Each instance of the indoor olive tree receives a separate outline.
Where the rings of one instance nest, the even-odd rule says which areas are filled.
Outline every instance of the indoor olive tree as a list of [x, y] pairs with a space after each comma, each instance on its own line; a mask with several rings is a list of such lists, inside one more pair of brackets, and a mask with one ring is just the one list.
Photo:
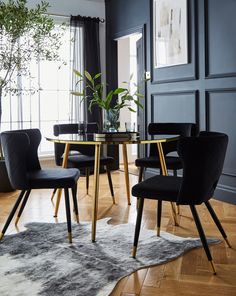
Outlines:
[[27, 5], [27, 0], [7, 0], [3, 1], [0, 1], [0, 131], [1, 129], [2, 105], [3, 93], [11, 92], [16, 93], [24, 91], [17, 86], [17, 78], [20, 76], [26, 76], [30, 77], [30, 61], [33, 59], [57, 60], [59, 57], [58, 53], [61, 43], [60, 41], [61, 33], [57, 33], [53, 19], [47, 14], [47, 11], [49, 4], [43, 1], [35, 6], [35, 8], [29, 8]]

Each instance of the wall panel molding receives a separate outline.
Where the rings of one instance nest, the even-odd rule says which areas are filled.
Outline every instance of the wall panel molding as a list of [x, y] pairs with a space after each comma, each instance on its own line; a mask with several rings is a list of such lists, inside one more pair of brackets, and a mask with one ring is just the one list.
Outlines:
[[223, 172], [215, 195], [217, 199], [236, 203], [236, 155], [235, 151], [236, 143], [236, 60], [235, 56], [236, 48], [236, 19], [235, 15], [236, 7], [236, 0], [187, 0], [189, 4], [189, 63], [185, 65], [180, 65], [158, 69], [154, 69], [153, 62], [152, 0], [137, 0], [133, 1], [121, 0], [108, 0], [106, 6], [106, 18], [108, 46], [106, 51], [107, 59], [107, 75], [111, 88], [115, 87], [117, 58], [113, 47], [114, 38], [131, 33], [138, 28], [142, 28], [146, 23], [146, 71], [151, 71], [151, 81], [146, 83], [147, 96], [145, 110], [146, 120], [143, 124], [143, 128], [147, 130], [148, 123], [153, 121], [166, 122], [182, 122], [186, 120], [197, 123], [203, 130], [216, 130], [227, 133], [230, 137]]
[[[192, 106], [191, 107], [193, 110], [194, 115], [194, 119], [192, 119], [192, 122], [195, 122], [199, 127], [199, 121], [200, 117], [199, 110], [199, 94], [198, 90], [189, 90], [187, 91], [180, 91], [160, 92], [156, 92], [151, 94], [151, 117], [150, 115], [151, 122], [154, 122], [155, 120], [155, 102], [160, 98], [166, 97], [168, 98], [173, 97], [171, 98], [176, 97], [176, 102], [184, 97], [188, 96], [192, 96], [193, 102]], [[180, 122], [182, 121], [180, 120], [179, 120]]]
[[220, 131], [225, 133], [229, 135], [229, 141], [225, 163], [225, 166], [222, 175], [230, 177], [236, 177], [236, 167], [235, 154], [236, 136], [235, 129], [232, 129], [232, 124], [235, 120], [236, 104], [236, 88], [223, 88], [219, 89], [206, 89], [206, 106], [205, 110], [206, 114], [205, 116], [206, 120], [206, 126], [208, 131]]
[[[236, 71], [220, 71], [224, 68], [222, 63], [229, 53], [228, 42], [223, 41], [225, 35], [231, 36], [230, 29], [234, 36], [234, 28], [229, 28], [228, 24], [223, 22], [218, 22], [218, 19], [215, 15], [215, 5], [220, 5], [214, 0], [205, 0], [205, 9], [204, 13], [205, 31], [205, 78], [210, 79], [216, 78], [220, 78], [235, 77], [236, 75]], [[233, 9], [230, 9], [229, 4], [222, 1], [221, 6], [220, 12], [224, 14], [224, 9], [229, 19], [234, 16], [234, 12], [236, 8], [236, 4], [234, 4]], [[212, 71], [210, 65], [210, 60], [214, 66], [215, 65], [219, 64], [219, 70], [215, 71]], [[221, 26], [222, 32], [218, 32], [217, 28], [214, 27], [217, 23]], [[210, 40], [214, 40], [218, 46], [212, 46], [212, 50], [210, 44]], [[234, 42], [231, 47], [230, 52], [232, 51], [235, 52], [236, 42]], [[211, 34], [210, 26], [213, 26], [214, 34]], [[217, 19], [211, 19], [211, 11], [213, 15]], [[216, 55], [215, 59], [212, 61], [213, 55]], [[230, 17], [229, 13], [233, 13]], [[217, 9], [218, 14], [219, 13], [219, 9]], [[235, 38], [229, 37], [233, 40]], [[225, 45], [228, 48], [224, 48]], [[229, 60], [228, 62], [229, 66], [230, 64]], [[222, 41], [220, 43], [219, 39]], [[221, 59], [218, 57], [221, 56]], [[234, 24], [235, 27], [235, 21]]]

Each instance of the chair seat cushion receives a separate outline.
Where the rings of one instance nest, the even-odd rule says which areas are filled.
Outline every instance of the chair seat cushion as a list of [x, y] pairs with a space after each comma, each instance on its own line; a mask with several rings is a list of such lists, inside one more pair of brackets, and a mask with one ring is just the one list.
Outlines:
[[40, 170], [32, 171], [28, 174], [28, 178], [30, 186], [30, 188], [34, 189], [47, 188], [71, 188], [75, 186], [79, 177], [80, 174], [78, 169], [71, 169], [58, 168], [54, 169], [44, 169]]
[[159, 175], [150, 178], [133, 186], [132, 191], [132, 195], [136, 197], [153, 199], [171, 201], [176, 202], [181, 184], [182, 180], [182, 177], [167, 176], [163, 176]]
[[[72, 168], [76, 168], [93, 167], [94, 165], [94, 161], [95, 157], [93, 156], [81, 155], [83, 154], [79, 154], [75, 155], [70, 155], [68, 158], [68, 162], [67, 167]], [[108, 165], [113, 163], [113, 158], [111, 157], [100, 156], [100, 165]]]
[[[135, 164], [138, 167], [157, 168], [159, 168], [161, 167], [159, 158], [155, 156], [152, 156], [148, 157], [136, 159]], [[175, 170], [182, 169], [182, 163], [179, 157], [171, 156], [166, 156], [165, 158], [167, 169]]]

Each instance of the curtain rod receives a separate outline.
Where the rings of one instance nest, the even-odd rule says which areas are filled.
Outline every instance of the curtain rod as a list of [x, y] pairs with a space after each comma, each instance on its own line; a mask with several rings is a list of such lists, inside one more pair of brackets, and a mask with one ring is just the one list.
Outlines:
[[[72, 16], [70, 15], [56, 14], [48, 12], [47, 14], [49, 15], [56, 16], [60, 17], [69, 18]], [[99, 18], [99, 20], [101, 23], [105, 23], [105, 19], [103, 18], [96, 17], [94, 18]]]

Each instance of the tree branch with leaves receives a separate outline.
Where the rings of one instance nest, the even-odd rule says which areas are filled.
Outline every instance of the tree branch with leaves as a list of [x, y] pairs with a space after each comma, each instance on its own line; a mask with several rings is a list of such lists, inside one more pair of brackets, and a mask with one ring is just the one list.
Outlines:
[[22, 76], [26, 76], [30, 78], [30, 63], [33, 59], [38, 60], [42, 59], [52, 61], [59, 60], [59, 55], [58, 51], [61, 45], [61, 41], [60, 40], [63, 32], [56, 32], [53, 19], [48, 15], [47, 11], [49, 7], [49, 3], [43, 1], [34, 8], [27, 8], [27, 0], [9, 0], [7, 1], [0, 1], [0, 130], [1, 128], [2, 106], [2, 100], [3, 94], [8, 92], [15, 93], [21, 92], [23, 90], [18, 88], [17, 81], [17, 77]]

